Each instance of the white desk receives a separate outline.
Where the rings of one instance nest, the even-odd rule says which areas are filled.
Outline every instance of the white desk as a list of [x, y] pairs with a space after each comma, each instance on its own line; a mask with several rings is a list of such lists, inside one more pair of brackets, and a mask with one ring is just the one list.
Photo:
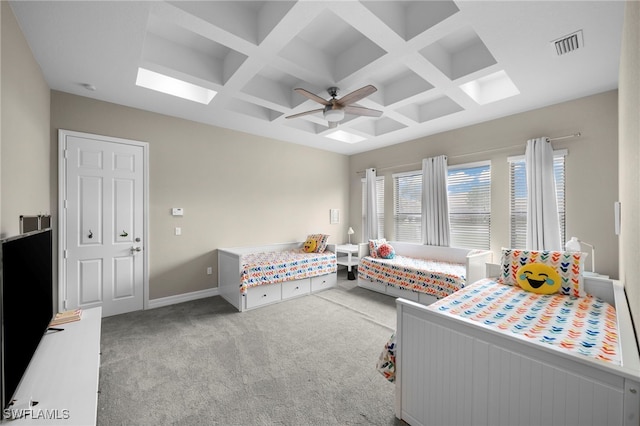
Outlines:
[[[59, 325], [64, 331], [55, 332], [51, 331], [44, 335], [14, 395], [17, 410], [24, 409], [27, 414], [21, 418], [13, 420], [2, 420], [2, 424], [19, 425], [95, 425], [97, 417], [97, 399], [100, 357], [101, 307], [83, 310], [81, 321]], [[28, 404], [30, 399], [39, 403], [30, 408]]]
[[[358, 245], [354, 244], [344, 244], [335, 246], [335, 251], [337, 258], [337, 264], [340, 265], [347, 266], [348, 270], [348, 280], [355, 280], [355, 275], [353, 271], [353, 266], [357, 266], [359, 262], [359, 258], [357, 257], [358, 251]], [[346, 256], [339, 256], [339, 253], [346, 254]], [[356, 254], [355, 258], [353, 255]]]

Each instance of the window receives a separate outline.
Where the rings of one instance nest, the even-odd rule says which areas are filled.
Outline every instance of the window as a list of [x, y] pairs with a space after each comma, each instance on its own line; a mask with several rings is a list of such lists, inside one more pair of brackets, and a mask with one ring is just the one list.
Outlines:
[[421, 171], [413, 171], [415, 172], [402, 173], [393, 175], [394, 187], [394, 220], [395, 240], [399, 241], [414, 242], [422, 242], [421, 233], [421, 209], [422, 175]]
[[448, 167], [448, 188], [450, 231], [450, 245], [454, 247], [476, 249], [490, 249], [491, 188], [491, 171], [490, 162], [478, 162]]
[[[490, 185], [491, 181], [490, 162], [479, 162], [448, 167], [448, 184], [449, 212], [451, 236], [451, 247], [490, 249], [490, 218], [491, 204]], [[414, 242], [422, 242], [421, 226], [422, 172], [418, 171], [394, 174], [394, 217], [395, 239], [399, 241]]]
[[[512, 248], [526, 248], [526, 232], [527, 216], [526, 212], [527, 204], [527, 189], [526, 182], [525, 161], [524, 156], [509, 157], [510, 181], [510, 226], [511, 232], [510, 243]], [[565, 207], [565, 156], [568, 154], [566, 150], [554, 151], [554, 170], [556, 185], [556, 191], [560, 225], [561, 239], [563, 247], [566, 240]]]
[[[384, 237], [384, 176], [376, 177], [377, 215], [378, 213], [378, 234], [377, 238], [380, 238]], [[362, 230], [366, 229], [367, 205], [367, 200], [366, 179], [362, 179]], [[362, 231], [363, 239], [365, 233]]]

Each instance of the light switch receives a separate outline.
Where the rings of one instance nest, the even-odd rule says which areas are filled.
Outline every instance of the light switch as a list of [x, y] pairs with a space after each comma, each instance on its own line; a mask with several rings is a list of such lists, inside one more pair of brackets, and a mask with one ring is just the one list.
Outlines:
[[172, 215], [175, 216], [183, 216], [184, 214], [183, 208], [172, 208]]
[[175, 230], [175, 235], [177, 236], [181, 235], [181, 227], [176, 227]]

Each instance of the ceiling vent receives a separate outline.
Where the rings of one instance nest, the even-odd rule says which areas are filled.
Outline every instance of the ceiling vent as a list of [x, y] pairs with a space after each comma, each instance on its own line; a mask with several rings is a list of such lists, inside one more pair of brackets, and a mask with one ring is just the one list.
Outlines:
[[584, 44], [582, 30], [578, 30], [578, 31], [551, 42], [553, 48], [557, 55], [561, 56], [574, 51], [578, 49], [583, 47]]

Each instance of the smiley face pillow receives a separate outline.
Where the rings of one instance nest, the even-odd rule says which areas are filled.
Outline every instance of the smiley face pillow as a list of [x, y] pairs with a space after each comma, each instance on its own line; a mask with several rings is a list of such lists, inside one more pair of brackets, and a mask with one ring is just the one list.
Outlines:
[[579, 252], [541, 251], [502, 249], [501, 273], [497, 281], [504, 284], [517, 286], [527, 291], [542, 294], [552, 294], [557, 293], [579, 297], [583, 297], [587, 294], [583, 290], [583, 261], [586, 254]]
[[314, 238], [308, 237], [310, 238], [307, 238], [303, 245], [303, 251], [307, 253], [312, 253], [316, 251], [317, 245], [317, 240]]

